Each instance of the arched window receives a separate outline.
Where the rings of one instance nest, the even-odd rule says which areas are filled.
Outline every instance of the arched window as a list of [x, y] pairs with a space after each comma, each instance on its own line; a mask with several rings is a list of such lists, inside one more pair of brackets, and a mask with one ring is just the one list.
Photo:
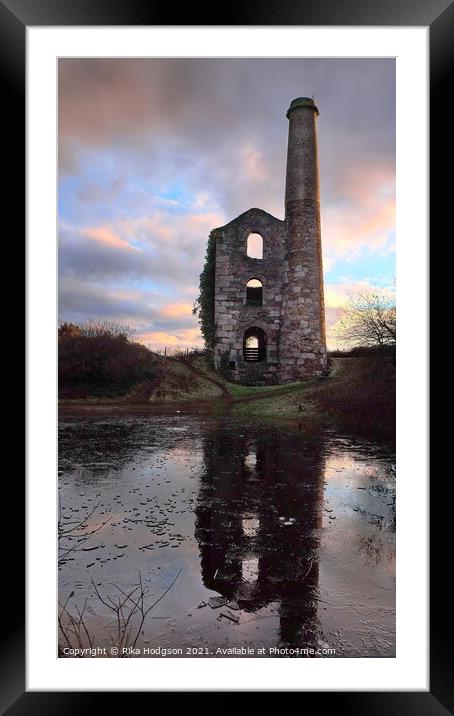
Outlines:
[[263, 239], [261, 235], [257, 233], [250, 233], [247, 238], [247, 256], [252, 258], [261, 259], [263, 258]]
[[263, 285], [260, 280], [254, 278], [248, 281], [246, 287], [246, 304], [254, 306], [261, 306], [263, 302]]
[[266, 333], [260, 328], [252, 327], [245, 332], [243, 340], [243, 350], [244, 360], [247, 362], [256, 362], [265, 360], [266, 356]]

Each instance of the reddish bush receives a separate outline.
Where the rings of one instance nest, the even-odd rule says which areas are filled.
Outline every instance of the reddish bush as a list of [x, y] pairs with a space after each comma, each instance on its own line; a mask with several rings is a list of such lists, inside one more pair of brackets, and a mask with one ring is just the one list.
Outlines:
[[363, 357], [335, 358], [337, 368], [333, 374], [333, 379], [319, 386], [311, 398], [318, 407], [321, 413], [332, 419], [339, 429], [375, 438], [395, 438], [395, 365], [392, 357], [367, 356]]
[[91, 324], [90, 330], [85, 332], [84, 327], [71, 324], [63, 324], [59, 329], [59, 396], [68, 398], [117, 395], [127, 392], [130, 387], [140, 382], [153, 379], [158, 358], [144, 346], [129, 339], [126, 332], [111, 331], [105, 325], [98, 331], [94, 331]]

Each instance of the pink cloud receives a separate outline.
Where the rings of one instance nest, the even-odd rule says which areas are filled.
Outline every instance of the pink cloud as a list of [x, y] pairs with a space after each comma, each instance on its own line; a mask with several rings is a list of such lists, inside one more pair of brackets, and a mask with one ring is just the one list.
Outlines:
[[[320, 109], [319, 136], [322, 200], [322, 237], [325, 270], [335, 264], [335, 279], [350, 274], [349, 262], [358, 261], [352, 274], [360, 276], [360, 259], [367, 254], [364, 271], [370, 272], [371, 257], [393, 251], [394, 207], [394, 60], [382, 60], [148, 59], [68, 59], [59, 60], [59, 112], [60, 164], [74, 175], [61, 174], [61, 212], [60, 272], [74, 282], [66, 284], [63, 309], [71, 316], [114, 316], [132, 323], [159, 342], [192, 345], [201, 341], [196, 319], [190, 312], [204, 258], [208, 233], [249, 208], [257, 205], [283, 219], [287, 128], [285, 111], [302, 79], [316, 91]], [[326, 286], [328, 331], [335, 324], [345, 288], [341, 283]], [[118, 291], [119, 286], [142, 288], [151, 284], [154, 291]]]
[[135, 131], [146, 128], [151, 114], [149, 97], [145, 91], [145, 77], [140, 63], [100, 59], [95, 61], [91, 60], [60, 60], [58, 65], [59, 75], [59, 131], [61, 138], [78, 140], [82, 138], [85, 143], [95, 144], [101, 141], [105, 142], [114, 137], [122, 134], [129, 123], [134, 122]]
[[264, 158], [262, 153], [255, 148], [252, 143], [248, 143], [243, 146], [240, 152], [241, 168], [241, 176], [243, 180], [246, 179], [249, 181], [264, 181], [268, 176]]
[[126, 250], [137, 251], [137, 247], [133, 246], [127, 241], [119, 237], [109, 229], [101, 226], [101, 227], [86, 228], [82, 229], [80, 233], [84, 236], [113, 248]]
[[347, 167], [342, 177], [343, 185], [342, 200], [322, 207], [322, 237], [325, 271], [340, 259], [355, 260], [365, 251], [373, 251], [383, 254], [394, 251], [395, 211], [395, 179], [393, 167], [389, 165], [372, 164], [368, 166]]
[[160, 242], [171, 244], [176, 241], [183, 245], [193, 245], [195, 240], [206, 241], [210, 230], [222, 224], [224, 218], [223, 214], [212, 212], [190, 212], [177, 214], [159, 209], [146, 216], [142, 216], [131, 219], [120, 220], [109, 224], [109, 230], [121, 235], [132, 237], [136, 240], [145, 244]]
[[175, 302], [177, 303], [168, 304], [164, 306], [160, 309], [160, 316], [170, 319], [174, 319], [179, 318], [186, 316], [188, 317], [192, 315], [192, 311], [193, 305], [189, 303]]
[[170, 346], [174, 347], [178, 346], [185, 347], [191, 346], [198, 347], [203, 347], [203, 341], [199, 329], [195, 328], [191, 328], [173, 332], [167, 331], [152, 331], [141, 334], [138, 338], [140, 342], [151, 348], [160, 348], [166, 346]]

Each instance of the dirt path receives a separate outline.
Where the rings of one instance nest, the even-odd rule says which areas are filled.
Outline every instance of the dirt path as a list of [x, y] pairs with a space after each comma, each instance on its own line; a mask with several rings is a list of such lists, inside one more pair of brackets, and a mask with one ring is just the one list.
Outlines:
[[[276, 390], [268, 392], [254, 393], [243, 396], [235, 396], [231, 394], [222, 382], [210, 376], [206, 373], [194, 367], [191, 361], [184, 358], [169, 358], [169, 360], [182, 364], [196, 375], [199, 376], [217, 386], [222, 392], [225, 399], [233, 403], [239, 403], [250, 402], [284, 395], [296, 392], [295, 385], [276, 387]], [[303, 384], [300, 388], [303, 389]]]
[[[234, 399], [234, 403], [239, 403], [250, 402], [284, 396], [287, 394], [292, 394], [298, 392], [293, 384], [291, 387], [281, 386], [283, 387], [275, 390], [276, 391], [265, 392], [257, 394], [252, 394], [235, 398]], [[301, 392], [308, 390], [302, 384], [300, 388]]]
[[222, 391], [223, 397], [227, 400], [233, 400], [233, 397], [226, 388], [224, 384], [220, 381], [210, 376], [204, 372], [194, 367], [191, 361], [183, 359], [173, 358], [167, 359], [177, 363], [178, 363], [184, 366], [193, 373], [198, 376], [218, 387]]
[[[106, 401], [86, 400], [82, 402], [74, 402], [64, 401], [60, 403], [59, 408], [60, 415], [140, 415], [173, 415], [177, 413], [196, 414], [212, 414], [222, 405], [223, 409], [228, 410], [235, 405], [283, 396], [297, 392], [294, 385], [281, 387], [269, 392], [261, 392], [237, 397], [231, 394], [224, 383], [192, 365], [191, 360], [170, 357], [167, 359], [183, 366], [196, 376], [215, 385], [223, 395], [210, 399], [170, 400], [166, 401], [150, 400], [151, 395], [155, 387], [152, 382], [147, 381], [139, 385], [129, 394], [121, 398]], [[300, 390], [304, 390], [303, 385]]]
[[293, 393], [296, 391], [289, 388], [270, 393], [263, 393], [237, 397], [232, 396], [225, 388], [221, 397], [209, 400], [153, 401], [146, 399], [146, 387], [122, 399], [100, 402], [85, 400], [81, 402], [60, 402], [59, 407], [59, 416], [84, 415], [173, 415], [180, 413], [185, 414], [196, 414], [209, 415], [219, 411], [220, 406], [227, 412], [235, 405], [253, 402]]
[[134, 390], [128, 394], [118, 399], [114, 402], [122, 403], [133, 404], [139, 404], [143, 403], [147, 404], [150, 400], [151, 395], [155, 387], [151, 381], [145, 381], [134, 388]]

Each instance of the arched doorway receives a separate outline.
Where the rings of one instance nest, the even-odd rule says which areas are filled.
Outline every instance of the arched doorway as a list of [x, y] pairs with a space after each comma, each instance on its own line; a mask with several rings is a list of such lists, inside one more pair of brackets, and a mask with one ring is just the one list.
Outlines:
[[243, 343], [243, 350], [244, 360], [247, 362], [258, 362], [266, 359], [266, 334], [261, 328], [255, 327], [251, 327], [244, 332]]

